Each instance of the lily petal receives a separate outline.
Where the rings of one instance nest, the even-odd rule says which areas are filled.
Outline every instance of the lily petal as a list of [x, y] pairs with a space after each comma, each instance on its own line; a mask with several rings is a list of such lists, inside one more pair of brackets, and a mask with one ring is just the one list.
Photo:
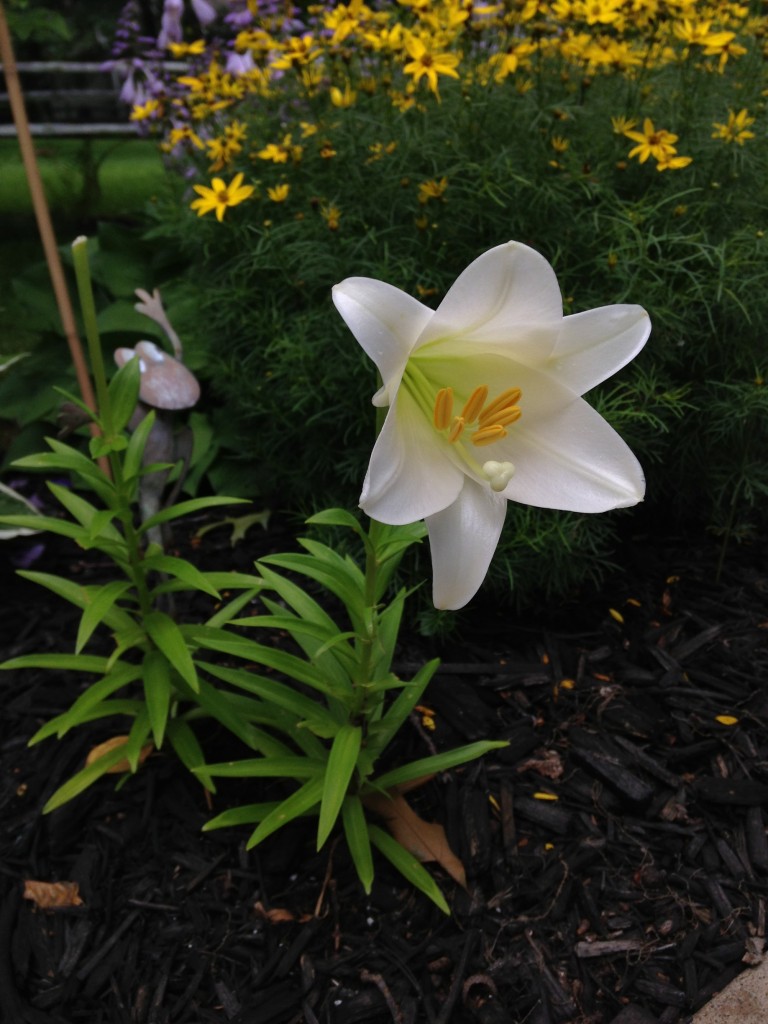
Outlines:
[[558, 339], [547, 368], [574, 392], [583, 394], [622, 368], [641, 350], [651, 331], [650, 318], [645, 310], [638, 305], [616, 304], [568, 316], [563, 319]]
[[394, 286], [374, 279], [358, 277], [348, 279], [333, 287], [332, 294], [334, 304], [360, 345], [377, 366], [390, 402], [393, 397], [410, 353], [419, 335], [434, 314], [432, 310]]
[[406, 393], [400, 393], [396, 405], [391, 407], [373, 450], [360, 499], [360, 507], [372, 518], [394, 525], [404, 525], [438, 512], [454, 501], [461, 490], [464, 474], [440, 449], [435, 432]]
[[453, 284], [418, 340], [417, 349], [438, 339], [459, 338], [465, 343], [491, 346], [503, 344], [509, 354], [528, 362], [539, 363], [551, 354], [562, 319], [562, 298], [554, 271], [546, 259], [533, 249], [516, 242], [509, 242], [485, 252], [465, 269]]
[[457, 499], [450, 506], [426, 519], [429, 536], [433, 570], [433, 601], [436, 608], [456, 610], [467, 604], [482, 584], [496, 548], [505, 519], [507, 503], [505, 497], [467, 478]]
[[509, 438], [493, 446], [494, 458], [511, 461], [515, 467], [515, 473], [502, 495], [506, 498], [535, 506], [576, 512], [593, 513], [634, 505], [643, 499], [645, 491], [644, 475], [637, 459], [618, 433], [583, 399], [575, 398], [569, 405], [527, 426], [524, 417], [515, 426]]

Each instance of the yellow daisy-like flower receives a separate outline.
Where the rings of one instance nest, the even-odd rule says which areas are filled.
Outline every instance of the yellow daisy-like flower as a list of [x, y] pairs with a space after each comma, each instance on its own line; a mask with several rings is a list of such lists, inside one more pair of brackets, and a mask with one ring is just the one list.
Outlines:
[[338, 230], [341, 216], [341, 212], [339, 208], [332, 204], [323, 204], [320, 209], [321, 216], [326, 223], [329, 230], [335, 231]]
[[130, 121], [140, 121], [154, 118], [159, 115], [161, 109], [161, 105], [159, 101], [155, 99], [149, 99], [143, 104], [137, 104], [133, 106], [130, 116]]
[[193, 185], [194, 190], [202, 197], [190, 203], [191, 208], [197, 211], [198, 216], [202, 216], [214, 210], [218, 221], [222, 221], [227, 208], [235, 206], [249, 198], [254, 193], [254, 185], [242, 185], [244, 174], [239, 172], [227, 186], [221, 178], [213, 178], [210, 187], [199, 185]]
[[669, 153], [658, 159], [656, 170], [660, 171], [681, 169], [688, 166], [692, 161], [691, 156], [682, 156]]
[[349, 108], [355, 103], [356, 93], [351, 87], [350, 83], [347, 80], [343, 90], [337, 86], [331, 86], [329, 90], [330, 99], [333, 106], [342, 109]]
[[640, 163], [645, 163], [651, 155], [657, 160], [661, 160], [675, 153], [674, 143], [678, 140], [678, 136], [663, 129], [656, 129], [651, 118], [644, 118], [642, 132], [626, 129], [623, 133], [626, 137], [638, 143], [629, 153], [629, 157], [637, 157]]
[[722, 139], [726, 144], [735, 143], [743, 147], [745, 141], [755, 137], [755, 133], [749, 130], [749, 126], [755, 123], [755, 118], [748, 115], [748, 109], [744, 108], [737, 113], [729, 109], [728, 118], [726, 123], [713, 122], [713, 127], [717, 130], [710, 136], [714, 139]]
[[281, 183], [276, 186], [267, 188], [267, 195], [274, 203], [283, 203], [287, 198], [290, 191], [290, 185], [287, 183]]
[[611, 121], [612, 129], [615, 134], [624, 135], [636, 127], [637, 122], [635, 118], [630, 118], [623, 115], [619, 115], [617, 116], [612, 116]]
[[430, 179], [419, 184], [418, 199], [419, 203], [425, 204], [431, 200], [437, 200], [442, 199], [448, 186], [448, 179], [443, 176], [440, 180]]
[[402, 68], [406, 74], [413, 76], [414, 84], [418, 84], [422, 77], [426, 78], [429, 87], [439, 101], [438, 75], [444, 75], [458, 79], [459, 75], [456, 69], [460, 59], [458, 55], [450, 53], [431, 52], [422, 40], [415, 36], [410, 36], [406, 42], [406, 49], [412, 60]]

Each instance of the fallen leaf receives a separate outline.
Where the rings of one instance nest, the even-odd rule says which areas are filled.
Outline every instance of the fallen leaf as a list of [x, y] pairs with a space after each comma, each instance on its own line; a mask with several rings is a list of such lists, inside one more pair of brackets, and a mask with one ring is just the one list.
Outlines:
[[562, 759], [557, 751], [550, 749], [544, 749], [535, 752], [533, 756], [517, 766], [516, 771], [520, 773], [532, 770], [545, 777], [553, 780], [558, 779], [562, 776], [564, 768]]
[[[129, 735], [117, 735], [99, 744], [91, 749], [86, 758], [86, 766], [90, 765], [105, 754], [119, 747], [126, 745], [129, 739]], [[106, 774], [131, 772], [131, 767], [127, 759], [122, 759], [107, 769]], [[137, 764], [142, 765], [154, 748], [154, 744], [150, 743], [142, 747]]]
[[458, 884], [466, 889], [466, 874], [463, 864], [450, 848], [445, 831], [440, 824], [423, 821], [409, 805], [400, 792], [390, 792], [390, 795], [372, 794], [364, 799], [365, 805], [383, 819], [395, 839], [416, 858], [423, 862], [433, 861], [439, 863], [444, 869]]
[[257, 901], [254, 905], [253, 909], [257, 915], [273, 924], [290, 922], [298, 920], [299, 923], [305, 923], [312, 919], [312, 915], [308, 914], [303, 914], [298, 917], [291, 911], [285, 908], [265, 908], [261, 901]]
[[79, 895], [79, 886], [77, 882], [49, 882], [30, 880], [25, 880], [23, 898], [33, 901], [40, 909], [56, 909], [79, 906], [83, 903]]

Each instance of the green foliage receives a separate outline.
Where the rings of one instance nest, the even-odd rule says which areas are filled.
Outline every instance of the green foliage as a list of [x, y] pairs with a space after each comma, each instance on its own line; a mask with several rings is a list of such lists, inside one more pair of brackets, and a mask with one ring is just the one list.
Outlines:
[[[424, 11], [385, 4], [375, 17], [399, 20], [428, 41], [440, 23], [440, 45], [461, 57], [461, 80], [440, 76], [440, 103], [422, 83], [411, 93], [404, 92], [404, 50], [369, 45], [370, 13], [364, 6], [341, 19], [352, 34], [330, 43], [324, 7], [303, 14], [323, 56], [310, 68], [299, 63], [271, 79], [264, 69], [303, 28], [264, 24], [274, 43], [268, 59], [254, 48], [257, 70], [236, 80], [213, 72], [208, 56], [189, 57], [202, 90], [171, 84], [197, 113], [189, 125], [200, 142], [170, 140], [181, 109], [170, 103], [144, 120], [150, 129], [165, 129], [164, 158], [172, 171], [153, 209], [148, 240], [157, 255], [183, 250], [193, 287], [178, 287], [189, 320], [181, 325], [193, 369], [205, 380], [208, 405], [194, 416], [197, 467], [188, 478], [192, 493], [204, 474], [218, 492], [260, 497], [263, 504], [303, 511], [356, 501], [369, 452], [369, 398], [376, 387], [373, 371], [330, 306], [330, 287], [350, 274], [379, 277], [435, 305], [461, 269], [482, 251], [512, 237], [533, 246], [554, 263], [569, 313], [616, 301], [638, 302], [649, 310], [655, 330], [645, 351], [618, 379], [589, 396], [635, 449], [648, 475], [648, 509], [678, 526], [695, 521], [743, 537], [763, 527], [768, 469], [759, 454], [766, 430], [760, 396], [765, 375], [766, 239], [768, 140], [765, 130], [764, 15], [714, 3], [698, 32], [736, 34], [730, 53], [705, 53], [705, 42], [686, 43], [683, 15], [675, 5], [623, 5], [620, 18], [590, 26], [578, 10], [561, 24], [555, 7], [507, 4], [491, 27], [447, 18], [455, 5], [435, 1]], [[509, 580], [518, 604], [569, 593], [609, 569], [618, 534], [637, 512], [587, 518], [512, 507], [492, 575], [496, 599], [507, 599]], [[256, 191], [225, 214], [224, 223], [191, 215], [189, 181], [239, 173]], [[687, 166], [659, 171], [655, 157], [642, 164], [629, 155], [635, 143], [610, 119], [622, 117], [640, 130], [645, 118], [677, 137], [674, 150], [692, 159]], [[16, 389], [7, 408], [29, 422], [26, 452], [39, 440], [36, 420], [49, 412], [47, 391], [33, 389], [33, 369], [54, 375], [54, 361], [28, 367], [22, 408]], [[133, 327], [127, 296], [99, 313], [105, 329]], [[721, 133], [737, 112], [748, 117], [746, 137]], [[233, 133], [240, 139], [220, 166], [212, 148]], [[351, 85], [351, 106], [337, 107], [329, 89]], [[518, 66], [503, 76], [494, 60], [513, 54]], [[262, 156], [270, 144], [286, 150], [280, 162]]]
[[[421, 698], [439, 662], [428, 662], [411, 681], [401, 680], [390, 671], [406, 591], [399, 590], [387, 605], [383, 600], [385, 588], [404, 552], [424, 535], [424, 526], [386, 527], [373, 521], [367, 533], [347, 511], [333, 508], [313, 518], [315, 525], [351, 527], [364, 547], [364, 569], [353, 559], [307, 537], [300, 542], [308, 554], [268, 556], [256, 563], [261, 585], [258, 596], [267, 614], [231, 619], [229, 626], [283, 632], [292, 638], [299, 655], [212, 628], [190, 631], [189, 641], [199, 649], [222, 653], [249, 664], [247, 670], [205, 663], [206, 672], [264, 702], [260, 714], [250, 718], [280, 738], [258, 758], [204, 766], [204, 771], [212, 777], [291, 778], [297, 786], [284, 799], [227, 810], [208, 823], [206, 829], [245, 824], [255, 825], [247, 845], [254, 847], [279, 828], [300, 816], [317, 816], [317, 846], [320, 850], [341, 819], [352, 859], [365, 892], [370, 892], [373, 876], [372, 846], [378, 849], [404, 876], [448, 913], [447, 905], [435, 882], [413, 855], [380, 830], [365, 812], [366, 798], [397, 790], [398, 786], [472, 760], [505, 743], [479, 742], [381, 772], [378, 763]], [[323, 603], [289, 577], [272, 569], [274, 564], [326, 591]], [[340, 623], [324, 609], [330, 596], [340, 601], [347, 621]], [[252, 665], [278, 672], [287, 682], [254, 672]]]

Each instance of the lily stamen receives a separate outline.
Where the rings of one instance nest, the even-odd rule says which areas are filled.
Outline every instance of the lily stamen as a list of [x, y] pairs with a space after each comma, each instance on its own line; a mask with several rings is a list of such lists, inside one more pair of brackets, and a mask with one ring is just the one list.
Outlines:
[[481, 427], [485, 425], [490, 421], [497, 421], [497, 413], [506, 408], [515, 406], [522, 396], [522, 392], [520, 388], [508, 388], [500, 394], [482, 410], [479, 416], [479, 423]]
[[521, 417], [522, 412], [518, 406], [509, 406], [496, 415], [492, 417], [492, 423], [488, 420], [483, 421], [480, 426], [484, 428], [493, 425], [505, 426], [515, 422]]
[[449, 433], [448, 438], [449, 443], [454, 443], [462, 434], [465, 424], [464, 418], [461, 415], [454, 418], [453, 424]]
[[471, 424], [476, 420], [480, 413], [487, 398], [489, 390], [487, 384], [476, 387], [465, 404], [461, 414], [461, 416], [467, 424]]
[[479, 428], [471, 437], [472, 444], [479, 447], [491, 444], [507, 436], [507, 432], [499, 423]]
[[438, 391], [435, 399], [433, 415], [433, 422], [436, 429], [440, 431], [447, 429], [451, 423], [453, 407], [453, 389], [450, 387], [444, 387]]

